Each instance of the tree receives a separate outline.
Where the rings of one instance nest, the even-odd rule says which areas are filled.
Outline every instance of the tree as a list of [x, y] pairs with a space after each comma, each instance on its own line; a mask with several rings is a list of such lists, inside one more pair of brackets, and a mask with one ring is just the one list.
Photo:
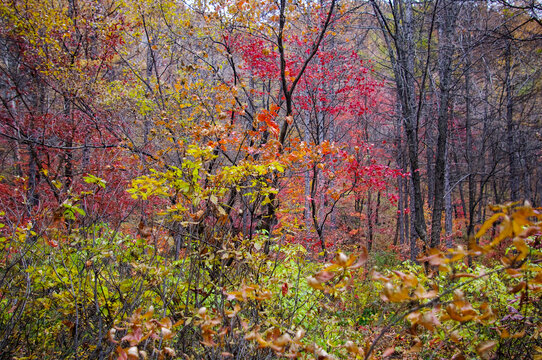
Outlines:
[[438, 69], [440, 82], [439, 87], [438, 138], [436, 155], [434, 197], [431, 232], [431, 240], [430, 245], [434, 248], [440, 244], [441, 228], [441, 218], [444, 207], [446, 160], [447, 137], [448, 137], [450, 99], [452, 87], [452, 61], [454, 52], [453, 39], [453, 35], [455, 31], [456, 22], [460, 9], [454, 1], [449, 2], [445, 1], [440, 1], [440, 7], [433, 10], [437, 12], [438, 50]]
[[[424, 250], [428, 245], [421, 187], [418, 146], [419, 121], [421, 112], [421, 102], [428, 71], [432, 31], [434, 24], [434, 16], [430, 19], [427, 46], [427, 60], [421, 62], [422, 77], [418, 90], [415, 83], [415, 66], [420, 56], [415, 56], [415, 48], [414, 29], [416, 25], [423, 26], [425, 22], [423, 18], [421, 20], [414, 17], [415, 8], [414, 3], [410, 1], [390, 3], [388, 8], [384, 8], [379, 2], [371, 1], [373, 8], [387, 47], [389, 59], [392, 66], [393, 75], [397, 90], [397, 97], [401, 107], [401, 121], [406, 134], [410, 170], [413, 189], [413, 216], [416, 235], [425, 243]], [[414, 251], [411, 255], [413, 260], [417, 255]], [[411, 241], [417, 241], [414, 236]]]

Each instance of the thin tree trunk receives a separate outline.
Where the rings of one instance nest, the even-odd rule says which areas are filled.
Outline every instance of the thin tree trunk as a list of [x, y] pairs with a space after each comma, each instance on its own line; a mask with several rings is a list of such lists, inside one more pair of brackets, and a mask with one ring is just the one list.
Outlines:
[[369, 252], [372, 250], [373, 240], [373, 212], [372, 199], [372, 195], [371, 190], [367, 190], [367, 219], [368, 223], [367, 238], [367, 248]]
[[[294, 93], [296, 88], [309, 64], [316, 54], [328, 29], [335, 10], [336, 0], [332, 0], [324, 22], [317, 38], [313, 44], [308, 55], [302, 64], [299, 71], [289, 86], [288, 86], [286, 61], [287, 57], [284, 45], [285, 38], [284, 33], [286, 26], [286, 22], [287, 0], [280, 0], [279, 5], [279, 27], [276, 40], [279, 54], [281, 87], [280, 91], [286, 106], [285, 119], [281, 127], [278, 141], [280, 146], [279, 153], [283, 152], [283, 146], [287, 137], [289, 124], [286, 119], [293, 117], [294, 111], [293, 105]], [[279, 205], [278, 200], [274, 194], [269, 194], [270, 201], [266, 208], [264, 219], [261, 228], [267, 232], [268, 238], [264, 246], [264, 253], [269, 254], [271, 243], [271, 237], [273, 228], [277, 221], [276, 216], [277, 209]], [[272, 181], [277, 187], [278, 179], [274, 174]], [[326, 255], [326, 247], [324, 242], [321, 243], [325, 257]]]
[[507, 42], [505, 54], [505, 77], [506, 106], [507, 141], [509, 166], [509, 175], [508, 179], [510, 191], [510, 196], [512, 201], [516, 201], [519, 200], [519, 186], [518, 165], [516, 153], [515, 138], [515, 126], [513, 116], [514, 105], [513, 94], [513, 90], [511, 80], [511, 67], [512, 59], [511, 42], [509, 39]]
[[448, 159], [448, 152], [449, 144], [446, 148], [446, 155], [445, 170], [444, 185], [445, 193], [444, 197], [445, 205], [445, 224], [446, 246], [448, 248], [453, 248], [453, 224], [452, 193], [451, 195], [452, 190], [450, 184], [450, 165]]
[[417, 244], [417, 240], [419, 237], [417, 236], [415, 222], [415, 213], [411, 213], [417, 211], [414, 209], [413, 211], [415, 199], [412, 195], [414, 192], [414, 187], [411, 180], [410, 184], [411, 192], [410, 200], [411, 204], [410, 228], [410, 260], [413, 262], [417, 262], [419, 251]]
[[468, 214], [467, 237], [469, 239], [473, 236], [474, 230], [474, 216], [476, 201], [475, 203], [476, 192], [475, 183], [474, 164], [473, 164], [475, 156], [474, 155], [472, 130], [471, 117], [471, 88], [470, 69], [471, 63], [470, 58], [470, 54], [467, 54], [465, 66], [466, 69], [465, 74], [465, 119], [466, 141], [466, 155], [468, 170]]
[[[406, 207], [407, 207], [405, 199], [406, 194], [403, 187], [403, 182], [404, 184], [405, 180], [402, 176], [397, 178], [398, 197], [397, 226], [398, 228], [399, 244], [403, 245], [405, 241], [405, 216], [404, 212]], [[402, 168], [403, 173], [407, 171], [404, 168], [403, 154], [401, 132], [401, 127], [399, 121], [395, 121], [394, 124], [396, 136], [395, 145], [396, 150], [397, 164]]]
[[453, 40], [453, 36], [458, 9], [454, 4], [454, 0], [441, 0], [442, 8], [433, 10], [438, 12], [438, 31], [439, 37], [438, 48], [438, 61], [440, 84], [439, 88], [440, 92], [440, 99], [438, 121], [438, 135], [435, 168], [435, 173], [434, 198], [431, 231], [431, 247], [436, 248], [440, 242], [442, 213], [444, 209], [444, 183], [446, 160], [446, 148], [448, 125], [450, 98], [452, 67], [451, 69], [452, 58], [454, 51]]
[[403, 184], [402, 184], [404, 180], [401, 176], [398, 179], [398, 200], [397, 223], [399, 240], [399, 244], [404, 244], [405, 239], [404, 226], [404, 201]]
[[410, 235], [411, 223], [410, 219], [412, 215], [412, 212], [406, 213], [407, 206], [411, 210], [413, 209], [412, 205], [410, 186], [410, 179], [406, 177], [403, 181], [403, 190], [404, 198], [403, 202], [404, 208], [403, 207], [404, 221], [404, 244], [407, 244], [408, 239], [410, 239]]
[[[416, 55], [415, 51], [416, 47], [413, 39], [415, 27], [413, 13], [413, 0], [390, 2], [391, 10], [395, 19], [401, 19], [400, 24], [392, 27], [376, 0], [371, 1], [376, 14], [385, 40], [388, 48], [388, 52], [394, 73], [394, 78], [397, 88], [397, 97], [401, 106], [402, 122], [405, 130], [412, 183], [412, 205], [414, 224], [417, 234], [424, 244], [424, 252], [427, 245], [427, 235], [421, 187], [418, 147], [418, 125], [421, 105], [416, 103], [416, 84], [414, 76]], [[427, 67], [424, 71], [424, 76], [420, 87], [420, 91], [424, 90], [427, 71]]]
[[435, 143], [433, 131], [433, 121], [431, 121], [433, 117], [432, 114], [426, 116], [426, 129], [425, 136], [426, 150], [426, 154], [427, 192], [427, 200], [428, 204], [434, 204], [435, 180], [434, 166], [435, 160], [435, 153], [433, 147]]
[[375, 225], [379, 225], [379, 216], [381, 201], [381, 191], [378, 191], [377, 195], [377, 199], [375, 211]]

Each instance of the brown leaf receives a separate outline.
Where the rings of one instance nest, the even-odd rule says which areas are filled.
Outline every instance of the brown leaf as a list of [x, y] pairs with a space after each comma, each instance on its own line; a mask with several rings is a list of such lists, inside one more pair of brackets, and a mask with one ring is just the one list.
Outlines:
[[128, 341], [132, 347], [138, 344], [143, 339], [143, 334], [140, 326], [136, 326], [132, 333], [128, 334], [123, 337], [121, 341]]
[[165, 340], [170, 339], [174, 336], [174, 334], [169, 328], [163, 327], [161, 330], [162, 335]]
[[464, 248], [461, 245], [452, 251], [450, 251], [451, 255], [451, 257], [449, 260], [449, 262], [455, 262], [460, 260], [467, 256], [467, 253]]
[[376, 271], [373, 271], [372, 274], [372, 279], [376, 281], [388, 282], [390, 279], [387, 277]]
[[152, 317], [154, 313], [154, 307], [151, 305], [148, 310], [145, 314], [141, 316], [141, 320], [144, 321], [149, 319], [152, 318]]
[[213, 340], [209, 338], [209, 339], [201, 341], [199, 342], [203, 345], [209, 347], [214, 347], [218, 344], [213, 341]]
[[324, 290], [324, 288], [321, 283], [321, 282], [316, 279], [315, 277], [311, 276], [310, 275], [307, 279], [307, 282], [309, 286], [317, 290]]
[[337, 263], [332, 263], [334, 264], [329, 265], [324, 268], [323, 268], [321, 272], [329, 272], [337, 270], [341, 268], [342, 266]]
[[451, 359], [452, 360], [464, 360], [466, 359], [464, 355], [460, 353], [458, 353], [454, 355]]
[[262, 337], [259, 333], [256, 333], [256, 340], [261, 348], [268, 347], [270, 343], [264, 340]]
[[384, 286], [383, 293], [380, 297], [385, 301], [396, 302], [400, 302], [412, 299], [409, 295], [410, 292], [408, 288], [400, 286], [398, 287], [394, 286], [391, 282], [387, 282]]
[[434, 311], [434, 310], [424, 313], [421, 319], [420, 324], [428, 330], [430, 331], [434, 331], [435, 329], [441, 325], [441, 324]]
[[497, 330], [497, 332], [501, 338], [506, 339], [510, 337], [510, 333], [509, 333], [508, 329], [504, 328], [499, 328], [499, 327], [495, 330]]
[[127, 360], [128, 358], [127, 350], [122, 348], [120, 346], [116, 348], [116, 351], [118, 355], [117, 360]]
[[420, 320], [422, 315], [420, 311], [414, 311], [406, 316], [407, 320], [412, 324], [410, 325], [416, 325]]
[[493, 340], [489, 340], [491, 341], [485, 341], [479, 344], [476, 348], [476, 350], [477, 354], [483, 358], [487, 358], [488, 354], [497, 344], [497, 342]]
[[506, 270], [507, 274], [514, 278], [523, 276], [523, 272], [520, 271], [516, 269], [508, 268]]
[[161, 326], [162, 327], [170, 329], [172, 326], [172, 322], [169, 317], [165, 317], [161, 319], [159, 323]]
[[241, 308], [239, 304], [236, 304], [233, 310], [225, 310], [225, 314], [229, 317], [231, 318], [235, 316], [241, 309]]
[[384, 359], [385, 358], [391, 356], [395, 352], [395, 348], [394, 347], [390, 347], [388, 348], [384, 351], [382, 355]]
[[315, 275], [314, 278], [320, 282], [326, 282], [332, 279], [335, 275], [334, 273], [325, 271], [321, 271]]
[[461, 342], [462, 338], [457, 330], [455, 330], [450, 334], [450, 338], [454, 343], [459, 344]]
[[344, 346], [350, 354], [356, 355], [361, 354], [361, 349], [353, 342], [349, 340], [344, 345]]
[[410, 274], [406, 274], [402, 272], [393, 270], [395, 271], [392, 271], [401, 279], [404, 286], [412, 287], [416, 287], [418, 284], [418, 280], [414, 275]]
[[475, 237], [471, 237], [469, 240], [469, 250], [470, 254], [475, 255], [481, 255], [487, 252], [487, 251], [485, 248], [481, 247], [478, 245]]
[[524, 329], [522, 331], [514, 334], [509, 337], [511, 338], [520, 338], [524, 337], [526, 333]]
[[197, 211], [194, 215], [193, 214], [194, 220], [198, 220], [204, 215], [204, 211], [202, 210]]
[[117, 330], [114, 328], [113, 328], [108, 331], [108, 338], [110, 342], [114, 343], [118, 343], [119, 342], [115, 340], [115, 335]]
[[[529, 225], [531, 225], [531, 220], [530, 222], [529, 217], [536, 216], [536, 214], [532, 208], [532, 207], [528, 206], [524, 206], [519, 208], [512, 215], [512, 219], [518, 226], [521, 230], [522, 230], [524, 226]], [[519, 233], [523, 231], [518, 232]]]
[[531, 226], [526, 229], [520, 234], [520, 237], [525, 238], [538, 234], [541, 230], [539, 226]]
[[133, 346], [128, 349], [126, 354], [127, 354], [128, 359], [139, 359], [139, 352], [137, 347], [135, 346]]
[[171, 357], [175, 357], [176, 355], [176, 354], [175, 350], [169, 347], [164, 347], [163, 352], [165, 354]]
[[429, 262], [430, 265], [434, 266], [438, 266], [446, 264], [448, 260], [445, 256], [440, 250], [436, 249], [429, 249], [429, 253], [427, 256], [418, 258], [419, 262]]
[[[341, 252], [339, 253], [338, 253], [333, 262], [342, 267], [347, 267], [347, 265], [346, 265], [349, 259], [345, 253]], [[349, 257], [352, 258], [352, 257], [353, 256]]]
[[286, 333], [277, 338], [274, 342], [275, 345], [279, 347], [284, 347], [292, 341], [291, 337]]
[[176, 323], [172, 325], [172, 328], [175, 328], [183, 324], [184, 323], [184, 319], [180, 319], [180, 320], [176, 322]]
[[422, 347], [422, 343], [420, 339], [418, 338], [417, 338], [415, 343], [413, 347], [408, 350], [408, 353], [419, 353], [421, 351]]
[[526, 285], [525, 281], [523, 281], [521, 282], [513, 287], [514, 288], [509, 289], [509, 292], [513, 294], [523, 290], [526, 286]]
[[355, 269], [359, 268], [365, 264], [367, 262], [368, 258], [368, 253], [367, 249], [364, 245], [361, 250], [362, 250], [357, 262], [355, 264], [354, 262], [355, 258], [352, 254], [346, 266], [350, 269]]

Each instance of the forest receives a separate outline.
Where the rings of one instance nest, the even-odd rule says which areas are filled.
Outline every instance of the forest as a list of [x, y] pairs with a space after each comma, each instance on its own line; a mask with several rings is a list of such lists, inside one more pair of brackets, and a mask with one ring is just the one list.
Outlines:
[[531, 0], [1, 0], [0, 11], [0, 359], [26, 360], [39, 359], [209, 359], [456, 359], [542, 359], [542, 2]]

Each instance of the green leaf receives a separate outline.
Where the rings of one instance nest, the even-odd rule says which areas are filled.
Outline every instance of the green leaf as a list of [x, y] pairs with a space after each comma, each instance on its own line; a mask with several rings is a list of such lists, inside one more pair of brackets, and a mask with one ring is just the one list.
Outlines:
[[102, 179], [91, 174], [87, 174], [87, 176], [83, 177], [83, 180], [87, 183], [91, 183], [95, 184], [100, 187], [105, 188], [106, 185], [106, 181]]
[[76, 212], [82, 216], [86, 216], [86, 214], [84, 210], [79, 207], [75, 206], [73, 206], [72, 209]]

